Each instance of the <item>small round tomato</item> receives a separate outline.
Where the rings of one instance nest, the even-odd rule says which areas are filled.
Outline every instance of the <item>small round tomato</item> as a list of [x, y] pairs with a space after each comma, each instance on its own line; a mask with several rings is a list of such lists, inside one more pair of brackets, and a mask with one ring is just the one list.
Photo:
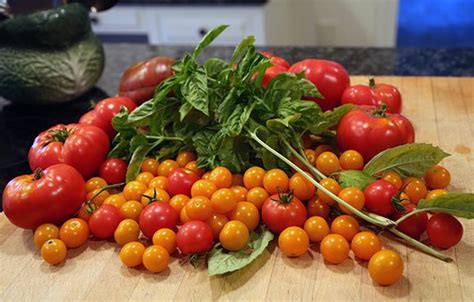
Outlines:
[[[331, 192], [337, 196], [342, 189], [338, 182], [335, 180], [331, 178], [325, 178], [320, 181], [321, 185], [325, 188]], [[323, 202], [324, 202], [329, 205], [333, 205], [335, 202], [332, 198], [327, 195], [321, 190], [318, 187], [317, 192], [319, 199]]]
[[174, 208], [178, 213], [180, 212], [182, 208], [184, 208], [189, 201], [191, 199], [187, 196], [182, 194], [177, 194], [171, 198], [169, 202], [170, 206]]
[[232, 211], [228, 216], [231, 220], [237, 220], [242, 222], [248, 227], [249, 231], [253, 231], [258, 225], [260, 221], [260, 215], [258, 210], [255, 205], [249, 202], [238, 202], [235, 207]]
[[143, 162], [140, 169], [141, 172], [148, 172], [152, 174], [152, 175], [156, 175], [159, 164], [159, 163], [156, 159], [152, 158], [146, 158]]
[[266, 172], [263, 168], [256, 166], [255, 166], [246, 170], [243, 176], [243, 181], [246, 188], [250, 190], [251, 188], [258, 187], [263, 187], [263, 179], [266, 173]]
[[376, 253], [381, 250], [382, 245], [380, 240], [377, 235], [371, 232], [363, 231], [365, 232], [360, 232], [356, 234], [353, 238], [351, 242], [351, 248], [355, 256], [363, 260], [369, 260]]
[[323, 217], [315, 216], [314, 216], [307, 219], [304, 225], [304, 229], [305, 231], [308, 235], [311, 242], [319, 242], [325, 237], [328, 235], [330, 230], [327, 222]]
[[188, 217], [186, 210], [186, 207], [184, 206], [179, 213], [179, 220], [181, 224], [184, 224], [192, 220]]
[[108, 184], [115, 184], [124, 182], [126, 176], [127, 166], [126, 162], [121, 159], [117, 158], [111, 158], [106, 160], [101, 164], [99, 172], [100, 177], [104, 179]]
[[210, 200], [206, 197], [202, 196], [197, 196], [199, 197], [194, 197], [190, 199], [186, 206], [186, 212], [188, 217], [192, 220], [197, 220], [204, 221], [210, 218], [213, 212], [212, 204]]
[[64, 261], [66, 257], [67, 253], [67, 249], [65, 243], [59, 239], [49, 239], [42, 245], [41, 250], [41, 255], [44, 260], [48, 263], [53, 265], [58, 264]]
[[439, 165], [438, 165], [429, 169], [426, 173], [424, 177], [425, 180], [429, 188], [434, 189], [444, 189], [450, 184], [451, 178], [449, 171], [445, 168]]
[[233, 174], [232, 177], [232, 186], [244, 186], [243, 179], [243, 175], [241, 174]]
[[326, 175], [329, 175], [333, 173], [341, 170], [341, 168], [338, 157], [333, 152], [327, 151], [322, 153], [317, 157], [316, 164], [317, 169]]
[[137, 241], [140, 233], [140, 228], [138, 224], [135, 220], [131, 219], [123, 219], [119, 224], [116, 229], [114, 233], [114, 238], [116, 242], [120, 245], [123, 245], [130, 242]]
[[213, 230], [209, 225], [204, 222], [200, 221], [189, 221], [179, 228], [176, 239], [178, 248], [182, 253], [186, 255], [194, 253], [204, 253], [208, 251], [212, 248], [213, 242]]
[[290, 190], [293, 190], [294, 195], [301, 200], [308, 200], [312, 198], [314, 196], [316, 189], [314, 185], [302, 175], [300, 173], [296, 173], [290, 178], [289, 183]]
[[158, 188], [167, 191], [168, 187], [168, 178], [163, 176], [156, 176], [149, 182], [148, 187], [149, 189], [154, 188]]
[[306, 232], [301, 228], [296, 226], [292, 226], [283, 230], [280, 234], [278, 240], [278, 245], [283, 254], [288, 257], [297, 257], [301, 256], [306, 253], [309, 247], [309, 238]]
[[395, 209], [393, 205], [393, 198], [398, 194], [398, 190], [396, 186], [389, 182], [382, 179], [380, 179], [375, 181], [370, 184], [364, 189], [365, 205], [366, 208], [369, 212], [388, 217], [393, 213]]
[[206, 172], [201, 176], [202, 181], [203, 180], [209, 181], [210, 173], [210, 171]]
[[317, 197], [313, 197], [312, 199], [308, 201], [307, 207], [307, 211], [308, 217], [317, 216], [324, 217], [322, 218], [327, 218], [329, 215], [331, 209], [329, 205], [327, 203], [323, 202], [318, 198]]
[[219, 238], [219, 235], [221, 231], [225, 224], [229, 221], [227, 217], [228, 216], [226, 216], [222, 214], [218, 214], [214, 213], [206, 222], [212, 228], [214, 236], [215, 239]]
[[176, 250], [176, 233], [172, 230], [168, 228], [164, 228], [157, 230], [154, 234], [152, 238], [153, 245], [158, 245], [163, 247], [167, 250], [169, 254], [173, 254]]
[[140, 202], [133, 200], [129, 200], [131, 201], [128, 201], [123, 204], [122, 205], [119, 210], [123, 218], [128, 219], [132, 219], [136, 221], [138, 221], [139, 216], [142, 210], [143, 210], [143, 206]]
[[[422, 212], [409, 217], [398, 224], [397, 229], [413, 238], [418, 240], [425, 231], [428, 220], [428, 215], [426, 212]], [[397, 220], [406, 214], [416, 209], [416, 205], [412, 204], [405, 205], [403, 210], [397, 210], [391, 218], [395, 221]]]
[[403, 261], [399, 254], [394, 251], [390, 250], [381, 250], [373, 255], [370, 259], [368, 267], [369, 274], [373, 281], [380, 285], [390, 285], [396, 283], [401, 277], [403, 273], [404, 268]]
[[91, 177], [86, 183], [86, 188], [87, 192], [94, 191], [92, 190], [100, 189], [108, 185], [106, 181], [103, 178], [99, 177]]
[[246, 196], [248, 191], [245, 187], [237, 185], [233, 185], [230, 189], [234, 194], [235, 199], [237, 202], [242, 201], [246, 201]]
[[315, 150], [310, 149], [306, 149], [305, 148], [304, 153], [307, 159], [311, 165], [315, 165], [316, 164], [316, 160], [317, 158]]
[[456, 245], [462, 238], [463, 232], [463, 227], [461, 223], [453, 216], [449, 214], [443, 213], [435, 213], [429, 220], [427, 224], [427, 233], [431, 243], [434, 246], [441, 249], [446, 249]]
[[434, 189], [436, 190], [429, 191], [427, 195], [426, 194], [426, 199], [429, 200], [436, 198], [443, 195], [447, 194], [447, 191], [443, 189]]
[[417, 178], [411, 177], [407, 179], [406, 178], [404, 185], [406, 185], [404, 191], [408, 196], [411, 202], [415, 204], [418, 204], [419, 200], [423, 199], [427, 195], [428, 191], [425, 185], [422, 180], [421, 180]]
[[294, 197], [291, 193], [287, 194], [276, 194], [269, 197], [262, 206], [262, 220], [271, 232], [278, 234], [288, 227], [293, 226], [303, 227], [307, 216], [306, 209], [303, 203], [298, 198]]
[[100, 189], [95, 189], [93, 190], [88, 192], [86, 196], [86, 200], [91, 200], [92, 203], [96, 203], [94, 204], [98, 207], [100, 207], [110, 195], [109, 192], [105, 191], [99, 192], [102, 190]]
[[219, 166], [214, 169], [211, 172], [209, 176], [209, 181], [213, 182], [217, 187], [218, 189], [223, 188], [230, 188], [232, 185], [232, 174], [229, 169], [226, 168], [221, 166]]
[[246, 197], [246, 201], [250, 202], [256, 206], [259, 211], [262, 207], [262, 206], [266, 199], [268, 199], [269, 195], [267, 191], [264, 188], [260, 187], [254, 187], [248, 190]]
[[335, 264], [339, 264], [343, 262], [348, 258], [349, 252], [349, 244], [347, 240], [342, 236], [338, 234], [330, 234], [323, 238], [320, 244], [320, 250], [322, 255], [324, 259], [330, 263]]
[[[355, 187], [349, 187], [341, 190], [338, 195], [340, 198], [358, 210], [360, 210], [364, 207], [365, 201], [364, 193], [362, 191]], [[351, 214], [352, 212], [351, 210], [340, 204], [339, 203], [339, 207], [344, 213]]]
[[401, 189], [402, 185], [402, 180], [399, 174], [395, 172], [386, 172], [382, 175], [381, 179], [382, 179], [391, 183], [399, 190]]
[[103, 205], [90, 216], [89, 223], [90, 232], [97, 238], [101, 239], [105, 239], [109, 238], [113, 236], [115, 230], [122, 219], [121, 215], [118, 209], [111, 205]]
[[152, 202], [156, 201], [159, 202], [164, 202], [168, 203], [170, 201], [170, 197], [168, 193], [164, 190], [157, 188], [150, 188], [152, 189], [147, 189], [142, 195], [140, 200], [143, 206], [145, 206]]
[[196, 160], [196, 156], [194, 152], [190, 151], [180, 151], [177, 156], [176, 161], [180, 167], [184, 168], [189, 162]]
[[168, 176], [173, 170], [178, 168], [180, 167], [178, 163], [177, 162], [173, 160], [167, 159], [160, 163], [157, 170], [157, 175], [162, 176], [168, 177]]
[[84, 204], [80, 209], [77, 214], [77, 217], [84, 220], [88, 222], [93, 212], [97, 207], [94, 205], [92, 203], [90, 207], [88, 204]]
[[211, 198], [212, 194], [217, 191], [217, 187], [214, 183], [207, 180], [202, 179], [197, 181], [192, 185], [191, 190], [191, 195], [192, 197], [203, 196], [209, 198]]
[[152, 238], [153, 235], [158, 229], [165, 228], [175, 229], [179, 219], [178, 214], [168, 203], [164, 202], [152, 202], [145, 207], [141, 213], [139, 218], [139, 222], [140, 228], [143, 234], [148, 238]]
[[362, 155], [358, 152], [354, 150], [346, 150], [340, 155], [339, 160], [340, 165], [343, 170], [362, 170], [364, 166], [364, 161]]
[[76, 248], [84, 244], [88, 240], [89, 234], [89, 227], [86, 221], [82, 219], [78, 218], [72, 218], [63, 223], [59, 231], [59, 237], [65, 244], [69, 248]]
[[[119, 209], [126, 201], [122, 194], [113, 194], [109, 196], [103, 201], [103, 204], [107, 205], [111, 205]], [[97, 206], [101, 206], [97, 203], [96, 204]]]
[[224, 214], [229, 212], [233, 210], [237, 203], [237, 201], [233, 192], [231, 189], [223, 188], [222, 188], [213, 193], [210, 200], [212, 207], [213, 211], [217, 213]]
[[263, 178], [263, 186], [268, 193], [271, 194], [283, 193], [288, 192], [289, 186], [289, 180], [287, 175], [283, 170], [279, 169], [272, 169], [267, 172], [266, 173]]
[[[324, 152], [330, 151], [328, 152], [333, 152], [333, 148], [331, 146], [322, 144], [324, 145], [320, 145], [315, 148], [315, 152], [314, 154], [316, 158], [316, 159]], [[316, 164], [316, 160], [314, 164], [315, 166]]]
[[119, 254], [122, 262], [125, 266], [130, 267], [135, 267], [141, 264], [142, 264], [142, 258], [145, 250], [145, 246], [142, 243], [138, 242], [129, 242], [122, 247]]
[[190, 161], [190, 162], [186, 164], [185, 168], [189, 170], [194, 171], [197, 175], [201, 177], [205, 172], [203, 169], [199, 168], [196, 161]]
[[235, 220], [231, 220], [226, 223], [221, 231], [219, 235], [219, 240], [223, 247], [229, 251], [237, 251], [241, 250], [246, 246], [249, 239], [249, 231], [247, 227], [243, 222]]
[[175, 168], [168, 176], [168, 191], [172, 197], [173, 196], [179, 194], [183, 194], [189, 196], [191, 195], [191, 190], [192, 186], [195, 182], [199, 180], [199, 176], [193, 171], [183, 168]]
[[400, 195], [400, 200], [402, 205], [406, 205], [411, 204], [411, 202], [408, 196], [409, 195], [405, 195], [407, 194], [402, 192]]
[[142, 172], [138, 174], [135, 180], [141, 182], [147, 186], [148, 187], [150, 182], [154, 177], [154, 175], [152, 173], [148, 172]]
[[42, 246], [47, 240], [52, 239], [57, 239], [59, 236], [59, 230], [57, 226], [53, 224], [49, 223], [47, 223], [41, 225], [37, 227], [34, 233], [34, 243], [37, 248], [41, 248]]
[[143, 195], [148, 188], [146, 185], [141, 182], [136, 181], [132, 181], [128, 183], [124, 186], [123, 192], [123, 196], [127, 201], [130, 200], [137, 200], [137, 201], [141, 200], [142, 195]]
[[147, 248], [146, 248], [143, 254], [142, 259], [143, 264], [145, 268], [149, 271], [154, 273], [158, 273], [163, 271], [168, 268], [169, 260], [169, 254], [165, 248], [161, 246], [157, 245], [153, 245]]
[[343, 236], [347, 241], [351, 241], [355, 235], [359, 232], [359, 228], [360, 228], [359, 224], [355, 218], [349, 215], [341, 215], [334, 219], [331, 225], [331, 232]]

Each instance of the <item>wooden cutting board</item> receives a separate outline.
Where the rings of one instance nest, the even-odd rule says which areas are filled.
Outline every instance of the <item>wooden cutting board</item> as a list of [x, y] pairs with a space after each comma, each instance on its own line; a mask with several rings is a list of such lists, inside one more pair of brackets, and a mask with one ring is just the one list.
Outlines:
[[[367, 269], [367, 263], [354, 260], [353, 255], [341, 265], [325, 264], [316, 246], [306, 255], [297, 259], [285, 258], [274, 245], [248, 267], [238, 272], [221, 277], [209, 277], [205, 269], [195, 269], [189, 264], [181, 265], [178, 259], [173, 259], [168, 270], [160, 274], [151, 274], [142, 269], [128, 269], [121, 265], [118, 255], [119, 247], [112, 242], [90, 240], [84, 247], [68, 251], [68, 261], [58, 266], [51, 266], [43, 262], [33, 243], [32, 232], [15, 228], [1, 213], [0, 218], [0, 301], [79, 300], [105, 301], [140, 300], [180, 300], [184, 301], [233, 300], [320, 300], [324, 301], [345, 300], [457, 300], [474, 301], [474, 221], [463, 220], [465, 234], [461, 243], [445, 253], [455, 259], [455, 263], [445, 263], [406, 246], [384, 239], [384, 247], [398, 250], [405, 261], [405, 270], [402, 279], [395, 285], [388, 287], [377, 286], [370, 279]], [[377, 77], [376, 81], [391, 83], [399, 87], [404, 97], [404, 114], [412, 120], [416, 129], [417, 141], [434, 143], [453, 155], [443, 162], [452, 173], [452, 184], [449, 189], [455, 191], [474, 192], [474, 78], [408, 77]], [[352, 77], [352, 83], [367, 83], [367, 77]]]

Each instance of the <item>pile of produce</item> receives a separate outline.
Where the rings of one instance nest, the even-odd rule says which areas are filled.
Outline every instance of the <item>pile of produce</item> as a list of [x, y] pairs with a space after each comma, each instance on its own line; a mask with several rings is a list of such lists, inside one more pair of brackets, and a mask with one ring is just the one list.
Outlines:
[[319, 246], [320, 253], [329, 265], [342, 263], [351, 255], [368, 263], [369, 275], [379, 285], [389, 285], [398, 281], [403, 273], [403, 260], [397, 252], [382, 247], [380, 236], [389, 233], [417, 249], [445, 261], [452, 261], [439, 250], [453, 247], [462, 239], [463, 227], [457, 217], [474, 218], [474, 199], [472, 194], [447, 192], [451, 179], [449, 171], [438, 163], [449, 154], [434, 146], [415, 142], [415, 133], [410, 121], [401, 114], [402, 102], [400, 92], [390, 84], [351, 85], [347, 71], [339, 63], [317, 59], [307, 59], [290, 66], [287, 61], [270, 53], [255, 51], [253, 36], [246, 38], [237, 46], [229, 63], [216, 57], [200, 63], [199, 55], [227, 26], [220, 26], [209, 32], [191, 53], [176, 61], [168, 58], [157, 58], [134, 65], [122, 76], [120, 96], [104, 99], [81, 118], [78, 124], [58, 125], [40, 134], [31, 147], [29, 161], [33, 174], [14, 178], [5, 188], [3, 198], [4, 212], [11, 222], [19, 227], [35, 230], [34, 240], [45, 261], [55, 265], [65, 260], [67, 251], [85, 244], [90, 236], [100, 239], [114, 239], [121, 247], [120, 258], [125, 266], [145, 269], [158, 273], [167, 269], [171, 257], [186, 257], [192, 264], [206, 264], [210, 275], [218, 275], [239, 270], [260, 256], [275, 236], [282, 254], [287, 257], [298, 257], [307, 253], [310, 245]]

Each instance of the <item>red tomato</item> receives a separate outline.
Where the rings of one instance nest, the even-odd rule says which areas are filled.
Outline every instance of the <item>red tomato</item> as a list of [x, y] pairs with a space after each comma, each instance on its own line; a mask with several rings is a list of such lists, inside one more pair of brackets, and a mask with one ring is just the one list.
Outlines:
[[391, 183], [382, 179], [380, 179], [375, 181], [370, 184], [364, 189], [365, 205], [366, 209], [370, 212], [381, 215], [385, 217], [389, 217], [394, 211], [393, 203], [392, 198], [397, 195], [398, 191], [397, 187]]
[[52, 165], [62, 163], [67, 164], [75, 168], [87, 179], [93, 176], [97, 173], [100, 166], [106, 157], [110, 147], [109, 139], [105, 132], [101, 129], [93, 126], [74, 124], [65, 125], [59, 124], [39, 134], [34, 141], [32, 146], [29, 151], [28, 157], [30, 166], [33, 171], [39, 168], [44, 169]]
[[180, 194], [183, 194], [187, 196], [191, 196], [191, 188], [194, 183], [199, 180], [199, 176], [193, 171], [188, 169], [183, 168], [179, 168], [173, 170], [168, 176], [168, 183], [167, 190], [170, 195], [173, 196]]
[[93, 110], [88, 112], [81, 117], [79, 123], [81, 124], [92, 125], [100, 128], [106, 132], [110, 139], [111, 139], [115, 136], [116, 132], [112, 125], [112, 120], [115, 115], [119, 112], [122, 106], [126, 107], [130, 113], [137, 107], [134, 101], [128, 97], [122, 96], [117, 96], [104, 99], [96, 104]]
[[139, 218], [139, 222], [140, 228], [143, 233], [147, 238], [151, 239], [157, 230], [163, 228], [167, 228], [175, 230], [179, 218], [178, 214], [170, 204], [166, 202], [161, 202], [157, 201], [149, 204], [144, 208], [140, 214]]
[[369, 85], [355, 85], [350, 87], [345, 90], [342, 96], [341, 103], [346, 104], [350, 103], [358, 105], [364, 105], [377, 107], [383, 103], [387, 105], [387, 112], [394, 113], [400, 113], [402, 106], [402, 98], [400, 93], [395, 86], [388, 84], [375, 84], [374, 79], [370, 79]]
[[270, 83], [273, 78], [279, 74], [283, 73], [288, 71], [289, 70], [285, 67], [280, 65], [276, 65], [274, 66], [268, 67], [265, 71], [262, 82], [262, 86], [263, 88], [267, 88], [268, 84]]
[[270, 52], [265, 51], [261, 51], [260, 53], [265, 56], [272, 59], [271, 60], [270, 62], [275, 66], [279, 65], [280, 66], [284, 67], [287, 69], [288, 69], [290, 68], [290, 64], [284, 59]]
[[434, 246], [441, 249], [446, 249], [451, 247], [455, 245], [462, 239], [463, 231], [463, 227], [461, 223], [453, 216], [449, 214], [443, 213], [435, 213], [429, 220], [427, 224], [427, 233], [431, 243]]
[[185, 255], [195, 253], [204, 253], [208, 251], [212, 248], [213, 244], [213, 231], [211, 227], [207, 223], [200, 221], [188, 221], [181, 227], [179, 229], [176, 236], [176, 241], [177, 245], [181, 252]]
[[120, 80], [119, 94], [129, 97], [138, 104], [140, 104], [150, 99], [154, 94], [156, 86], [173, 74], [172, 66], [175, 62], [174, 59], [166, 57], [155, 57], [145, 61], [136, 63], [128, 68], [123, 74]]
[[324, 99], [312, 98], [306, 98], [318, 103], [323, 111], [330, 110], [338, 106], [340, 103], [341, 98], [344, 91], [350, 84], [349, 76], [345, 68], [337, 62], [327, 60], [313, 59], [306, 59], [296, 63], [291, 66], [288, 71], [294, 73], [299, 73], [304, 72], [307, 79], [313, 83], [324, 97]]
[[90, 231], [96, 238], [101, 239], [105, 239], [113, 237], [115, 231], [117, 227], [122, 219], [119, 209], [112, 205], [104, 204], [93, 213], [90, 217], [88, 222]]
[[264, 203], [262, 207], [262, 220], [271, 232], [278, 234], [288, 227], [293, 226], [303, 227], [307, 215], [306, 208], [300, 200], [290, 194], [276, 194], [269, 197]]
[[16, 177], [7, 184], [3, 192], [3, 209], [5, 214], [12, 223], [21, 228], [34, 229], [38, 226], [44, 223], [49, 223], [58, 224], [68, 219], [80, 209], [86, 195], [85, 181], [79, 172], [73, 167], [63, 164], [57, 164], [49, 167], [43, 171], [39, 170], [31, 175], [24, 175]]
[[[426, 212], [422, 212], [411, 216], [403, 221], [398, 225], [397, 229], [415, 239], [419, 239], [421, 235], [425, 232], [428, 220], [428, 215]], [[407, 213], [411, 212], [416, 209], [416, 206], [413, 204], [406, 205], [404, 210], [396, 211], [392, 218], [394, 221], [405, 215]]]
[[352, 150], [356, 150], [364, 157], [364, 161], [367, 162], [378, 153], [386, 149], [400, 145], [414, 142], [414, 130], [409, 120], [401, 115], [384, 113], [383, 108], [374, 109], [373, 107], [362, 106], [349, 112], [343, 116], [338, 125], [336, 137], [338, 145], [341, 151]]
[[108, 184], [115, 184], [120, 183], [125, 181], [127, 166], [126, 162], [121, 159], [117, 158], [110, 158], [103, 162], [100, 168], [99, 173], [100, 177], [104, 179]]

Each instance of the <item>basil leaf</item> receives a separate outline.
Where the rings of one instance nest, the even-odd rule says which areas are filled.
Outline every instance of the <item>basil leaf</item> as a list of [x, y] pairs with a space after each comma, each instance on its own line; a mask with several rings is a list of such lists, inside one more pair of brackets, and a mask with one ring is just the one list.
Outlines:
[[356, 170], [345, 170], [338, 173], [339, 177], [339, 182], [343, 188], [352, 187], [356, 187], [361, 190], [364, 190], [366, 186], [376, 180], [376, 178], [367, 174], [362, 171]]
[[344, 104], [346, 105], [339, 106], [335, 108], [331, 111], [327, 111], [323, 113], [327, 121], [326, 127], [329, 128], [333, 128], [331, 127], [337, 126], [341, 118], [348, 112], [355, 108], [356, 108], [356, 106], [352, 104]]
[[246, 51], [249, 47], [252, 47], [255, 41], [255, 37], [251, 35], [245, 38], [239, 43], [235, 49], [231, 59], [229, 63], [229, 65], [232, 65], [240, 59], [240, 58]]
[[132, 111], [128, 117], [127, 122], [128, 124], [136, 123], [145, 119], [150, 116], [154, 113], [153, 106], [154, 102], [153, 100], [149, 100], [143, 103], [133, 111]]
[[217, 58], [209, 58], [204, 64], [204, 66], [207, 72], [208, 76], [213, 78], [218, 76], [219, 73], [228, 68], [229, 65], [224, 60]]
[[236, 271], [248, 265], [264, 252], [269, 244], [275, 236], [264, 227], [261, 227], [260, 233], [252, 232], [247, 250], [235, 252], [225, 252], [220, 245], [215, 246], [208, 254], [208, 272], [210, 276], [223, 274]]
[[219, 26], [214, 28], [208, 32], [207, 33], [201, 40], [197, 45], [193, 52], [192, 57], [195, 61], [197, 59], [204, 49], [208, 47], [228, 26], [229, 25], [221, 25]]
[[403, 177], [414, 176], [418, 177], [423, 176], [428, 169], [437, 164], [445, 157], [449, 156], [449, 154], [430, 144], [420, 143], [414, 143], [412, 144], [407, 144], [388, 149], [381, 152], [371, 159], [366, 165], [363, 171], [370, 175], [375, 175], [383, 172], [390, 171], [396, 172]]
[[[127, 169], [126, 178], [127, 183], [135, 179], [138, 174], [139, 174], [141, 165], [148, 153], [149, 153], [162, 142], [162, 140], [158, 140], [153, 143], [149, 144], [144, 144], [136, 145], [136, 148], [132, 155], [130, 162]], [[134, 144], [138, 144], [137, 140]]]
[[474, 194], [470, 193], [464, 193], [450, 192], [444, 195], [439, 196], [430, 200], [423, 199], [419, 201], [417, 205], [417, 209], [426, 209], [430, 211], [437, 212], [441, 212], [448, 213], [452, 215], [464, 218], [470, 219], [474, 219]]
[[[209, 104], [207, 78], [207, 74], [206, 69], [202, 66], [200, 66], [187, 78], [181, 87], [180, 91], [185, 101], [197, 110], [201, 111], [203, 113], [207, 116], [209, 116]], [[187, 114], [188, 114], [190, 110], [188, 104], [185, 111], [180, 109], [181, 119], [182, 121]]]

